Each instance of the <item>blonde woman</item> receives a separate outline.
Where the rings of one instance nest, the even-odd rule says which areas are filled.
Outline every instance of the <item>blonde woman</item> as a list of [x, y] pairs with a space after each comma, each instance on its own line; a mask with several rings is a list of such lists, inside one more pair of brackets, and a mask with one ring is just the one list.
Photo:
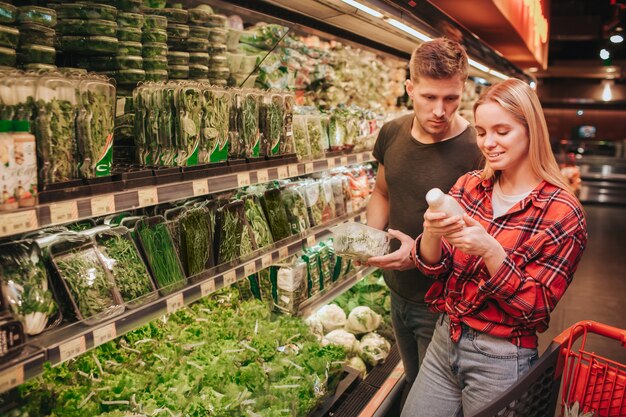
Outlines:
[[522, 81], [511, 79], [488, 88], [474, 106], [478, 146], [486, 160], [485, 169], [461, 176], [449, 193], [463, 206], [467, 215], [451, 217], [429, 210], [424, 214], [423, 232], [415, 241], [402, 233], [391, 231], [403, 243], [399, 251], [408, 252], [420, 271], [437, 279], [425, 296], [430, 307], [441, 314], [418, 376], [411, 390], [402, 415], [406, 417], [430, 417], [469, 416], [503, 392], [531, 367], [537, 357], [537, 333], [547, 329], [551, 313], [571, 282], [587, 241], [586, 223], [582, 206], [570, 190], [568, 182], [561, 174], [550, 147], [548, 132], [540, 103], [533, 90]]

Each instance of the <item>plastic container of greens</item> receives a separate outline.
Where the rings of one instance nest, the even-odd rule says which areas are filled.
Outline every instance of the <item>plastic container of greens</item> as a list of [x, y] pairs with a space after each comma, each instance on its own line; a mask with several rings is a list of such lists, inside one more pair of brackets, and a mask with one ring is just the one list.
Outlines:
[[143, 43], [143, 58], [163, 57], [167, 57], [168, 51], [168, 47], [166, 43]]
[[176, 38], [187, 39], [189, 36], [190, 29], [188, 25], [172, 23], [168, 21], [167, 32], [168, 37], [172, 38]]
[[149, 273], [132, 238], [129, 230], [125, 227], [117, 227], [96, 233], [94, 237], [101, 258], [114, 280], [122, 298], [128, 308], [136, 308], [158, 298], [158, 293]]
[[187, 24], [189, 15], [187, 10], [180, 9], [174, 8], [162, 8], [158, 9], [151, 9], [150, 14], [164, 16], [167, 18], [168, 24], [172, 23]]
[[9, 23], [14, 23], [17, 18], [18, 11], [17, 7], [16, 7], [11, 4], [4, 2], [0, 2], [0, 23], [4, 24]]
[[269, 224], [272, 235], [275, 242], [286, 238], [292, 235], [291, 227], [287, 215], [282, 197], [281, 189], [273, 188], [265, 191], [260, 201]]
[[20, 31], [19, 35], [20, 39], [20, 44], [35, 44], [45, 46], [53, 47], [54, 45], [56, 30], [45, 26], [34, 24], [25, 24], [20, 26]]
[[214, 263], [212, 246], [213, 242], [213, 235], [208, 210], [203, 207], [190, 209], [181, 214], [178, 220], [180, 231], [180, 237], [181, 259], [186, 273], [188, 277], [198, 274], [211, 267]]
[[153, 82], [167, 81], [169, 77], [169, 74], [167, 70], [145, 70], [146, 74], [145, 79], [147, 81], [155, 81]]
[[106, 36], [115, 37], [117, 32], [117, 23], [113, 21], [96, 19], [67, 19], [65, 20], [61, 20], [57, 23], [56, 30], [60, 35], [72, 35], [95, 36]]
[[[124, 52], [119, 52], [119, 46], [118, 39], [114, 37], [98, 36], [60, 36], [58, 40], [60, 47], [65, 51], [74, 52], [78, 54], [92, 55], [93, 54], [100, 53], [113, 54], [118, 53], [122, 54]], [[127, 54], [130, 55], [138, 55], [136, 54]]]
[[139, 42], [119, 42], [119, 45], [117, 53], [119, 55], [126, 55], [143, 56], [143, 45]]
[[188, 10], [189, 16], [189, 22], [196, 25], [204, 26], [208, 25], [212, 15], [209, 11], [202, 8], [193, 8]]
[[210, 43], [209, 46], [209, 51], [208, 51], [212, 57], [218, 55], [225, 55], [227, 51], [227, 47], [225, 44], [221, 43]]
[[166, 16], [150, 15], [146, 14], [144, 17], [144, 23], [143, 30], [150, 29], [166, 29], [168, 21]]
[[208, 50], [209, 42], [207, 39], [197, 38], [191, 38], [191, 37], [187, 39], [187, 50], [190, 52], [207, 52]]
[[[224, 67], [228, 68], [228, 58], [226, 54], [222, 55], [218, 55], [214, 54], [210, 56], [210, 66], [213, 67], [220, 68], [218, 67], [224, 68]], [[251, 72], [249, 70], [248, 74]]]
[[51, 47], [36, 45], [21, 45], [18, 56], [20, 62], [24, 64], [36, 63], [43, 64], [48, 64], [50, 65], [55, 63], [56, 52], [55, 48]]
[[124, 42], [141, 42], [143, 35], [142, 30], [139, 28], [123, 26], [119, 26], [117, 30], [117, 37], [119, 41]]
[[262, 248], [270, 245], [274, 242], [267, 218], [264, 213], [258, 195], [249, 195], [244, 197], [244, 207], [247, 223], [249, 224], [254, 235], [254, 240], [256, 244], [257, 248]]
[[230, 72], [227, 66], [221, 66], [215, 67], [211, 66], [209, 69], [209, 78], [216, 79], [228, 79]]
[[87, 63], [91, 69], [98, 71], [130, 70], [131, 69], [143, 69], [143, 58], [140, 56], [131, 56], [117, 55], [119, 56], [97, 57], [90, 57]]
[[56, 12], [59, 19], [98, 19], [114, 21], [116, 20], [118, 12], [116, 7], [107, 5], [92, 3], [64, 3], [66, 4], [61, 4], [56, 7]]
[[232, 28], [228, 28], [228, 32], [226, 44], [228, 50], [231, 51], [236, 51], [239, 43], [240, 38], [243, 32], [244, 31]]
[[19, 30], [11, 27], [5, 26], [0, 25], [0, 46], [11, 48], [13, 49], [17, 47], [19, 42], [20, 34]]
[[214, 27], [210, 29], [209, 40], [212, 43], [225, 44], [227, 43], [228, 35], [228, 29], [223, 27]]
[[215, 252], [218, 256], [215, 264], [220, 264], [232, 261], [236, 259], [240, 256], [241, 242], [244, 224], [244, 202], [239, 200], [227, 204], [217, 210], [215, 232]]
[[167, 58], [163, 56], [158, 56], [160, 57], [146, 58], [143, 59], [143, 67], [146, 71], [163, 70], [167, 70], [168, 64]]
[[142, 13], [143, 0], [116, 0], [115, 3], [116, 7], [121, 11], [136, 13]]
[[200, 26], [190, 26], [189, 37], [192, 38], [197, 38], [208, 39], [210, 31], [210, 29], [206, 27]]
[[355, 222], [348, 222], [335, 227], [331, 230], [333, 234], [334, 242], [334, 248], [337, 255], [363, 262], [374, 256], [383, 256], [389, 252], [390, 242], [389, 236], [386, 232]]
[[77, 319], [89, 325], [93, 325], [120, 314], [124, 313], [124, 303], [116, 286], [90, 237], [78, 235], [62, 239], [51, 244], [48, 249], [53, 267], [67, 293]]
[[23, 240], [0, 245], [0, 281], [2, 300], [2, 304], [8, 307], [12, 314], [22, 322], [26, 335], [35, 335], [60, 323], [62, 317], [51, 285], [40, 248], [33, 240]]
[[131, 84], [131, 85], [145, 80], [145, 71], [142, 69], [126, 69], [122, 70], [116, 70], [113, 76], [119, 84], [127, 85]]
[[194, 79], [203, 79], [207, 78], [208, 74], [208, 67], [203, 65], [193, 64], [192, 63], [189, 67], [189, 78]]
[[190, 56], [188, 52], [172, 51], [167, 51], [167, 60], [169, 65], [174, 65], [174, 66], [178, 65], [187, 66], [189, 65], [189, 60]]
[[35, 64], [26, 64], [22, 67], [26, 70], [34, 71], [47, 72], [59, 70], [58, 69], [57, 65], [33, 63]]
[[183, 268], [177, 255], [172, 238], [167, 227], [165, 218], [161, 216], [156, 216], [138, 221], [135, 226], [135, 237], [138, 243], [150, 272], [161, 294], [165, 295], [180, 289], [186, 284], [186, 280]]
[[189, 60], [190, 65], [203, 65], [208, 66], [209, 62], [209, 54], [205, 52], [190, 52], [189, 55], [190, 59]]
[[226, 27], [227, 17], [224, 15], [218, 14], [214, 14], [209, 17], [208, 23], [207, 21], [207, 26], [214, 28], [218, 27], [220, 28], [224, 28]]
[[142, 36], [142, 41], [148, 43], [153, 42], [166, 43], [168, 38], [167, 30], [161, 29], [148, 29], [144, 28]]
[[19, 8], [19, 12], [17, 18], [17, 22], [21, 24], [39, 24], [48, 27], [54, 27], [57, 23], [57, 12], [53, 9], [34, 6], [23, 6]]
[[241, 65], [240, 72], [249, 74], [253, 71], [256, 65], [257, 61], [257, 56], [255, 55], [244, 55]]
[[143, 27], [144, 22], [144, 18], [142, 14], [125, 12], [118, 12], [117, 16], [117, 20], [118, 26], [123, 27], [130, 27], [140, 29]]

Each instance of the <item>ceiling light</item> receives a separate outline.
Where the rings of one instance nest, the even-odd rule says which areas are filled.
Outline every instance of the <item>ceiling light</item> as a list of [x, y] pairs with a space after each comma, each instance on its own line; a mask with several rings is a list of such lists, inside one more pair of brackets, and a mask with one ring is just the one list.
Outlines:
[[620, 34], [614, 34], [609, 38], [612, 43], [622, 43], [624, 39], [622, 35]]
[[535, 81], [531, 81], [529, 84], [529, 85], [531, 88], [531, 89], [535, 90], [537, 85], [536, 86], [536, 82]]
[[489, 69], [489, 74], [493, 75], [494, 76], [502, 79], [505, 80], [509, 78], [508, 76], [500, 72], [496, 71], [492, 69], [490, 71]]
[[584, 111], [582, 110], [578, 110], [577, 113], [578, 116], [582, 116], [584, 113]]
[[615, 72], [617, 71], [615, 67], [607, 67], [606, 70], [606, 72], [611, 73]]
[[536, 67], [532, 67], [528, 68], [528, 70], [529, 72], [534, 73], [538, 71], [538, 68]]
[[602, 100], [606, 102], [612, 100], [612, 94], [611, 85], [614, 83], [611, 81], [605, 81], [602, 93]]
[[606, 49], [603, 48], [600, 52], [600, 58], [604, 60], [606, 60], [610, 58], [610, 52]]
[[377, 18], [382, 18], [383, 14], [373, 9], [354, 0], [342, 0], [343, 2], [352, 6]]
[[432, 41], [432, 38], [424, 34], [405, 24], [393, 18], [388, 18], [390, 19], [385, 19], [389, 24], [403, 31], [424, 42]]
[[470, 58], [468, 61], [470, 65], [484, 72], [487, 72], [487, 74], [490, 70], [490, 68]]

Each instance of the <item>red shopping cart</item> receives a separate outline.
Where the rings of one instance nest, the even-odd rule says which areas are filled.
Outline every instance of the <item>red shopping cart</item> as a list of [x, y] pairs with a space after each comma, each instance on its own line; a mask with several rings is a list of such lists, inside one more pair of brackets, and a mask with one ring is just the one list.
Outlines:
[[[593, 417], [626, 417], [626, 366], [585, 350], [588, 334], [592, 333], [618, 341], [626, 348], [626, 330], [591, 321], [581, 321], [567, 329], [555, 338], [530, 371], [499, 397], [472, 417], [514, 416], [519, 417], [555, 417], [558, 403], [560, 407], [559, 415], [563, 416], [566, 408], [578, 403], [579, 413], [593, 413]], [[581, 339], [580, 347], [575, 350], [575, 343]]]

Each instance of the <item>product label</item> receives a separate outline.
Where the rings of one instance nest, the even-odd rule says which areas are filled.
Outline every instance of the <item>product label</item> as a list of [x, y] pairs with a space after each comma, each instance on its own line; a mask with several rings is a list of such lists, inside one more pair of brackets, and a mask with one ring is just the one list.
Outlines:
[[282, 167], [278, 167], [277, 172], [278, 170], [278, 178], [280, 179], [284, 179], [289, 177], [289, 172], [287, 167], [285, 166], [280, 166]]
[[308, 174], [313, 172], [314, 170], [314, 164], [312, 163], [306, 163], [305, 166], [305, 173]]
[[255, 273], [256, 271], [256, 266], [255, 262], [250, 262], [244, 266], [244, 273], [246, 277], [247, 277]]
[[237, 174], [237, 179], [238, 187], [250, 186], [250, 176], [248, 172], [243, 172], [245, 173], [241, 173]]
[[65, 223], [78, 219], [78, 209], [76, 201], [68, 201], [64, 202], [54, 203], [49, 206], [50, 212], [51, 224]]
[[94, 197], [91, 200], [91, 216], [99, 216], [115, 212], [115, 207], [114, 194], [109, 195]]
[[156, 186], [147, 188], [138, 189], [138, 202], [140, 207], [150, 206], [154, 205], [158, 203], [158, 195]]
[[18, 234], [39, 228], [38, 223], [37, 215], [35, 210], [29, 210], [13, 213], [0, 215], [0, 237], [14, 234]]
[[229, 286], [233, 284], [237, 281], [236, 277], [236, 273], [233, 269], [233, 271], [228, 272], [223, 276], [224, 280], [224, 286]]
[[180, 309], [184, 306], [184, 301], [182, 292], [167, 299], [166, 302], [167, 313], [170, 314], [175, 312]]
[[265, 183], [269, 181], [269, 176], [268, 171], [267, 169], [263, 169], [258, 171], [257, 172], [257, 177], [258, 183]]
[[201, 297], [205, 297], [215, 292], [215, 281], [211, 278], [209, 281], [202, 283], [200, 287], [201, 291]]
[[265, 269], [271, 266], [273, 261], [272, 260], [272, 255], [270, 254], [263, 256], [261, 261], [262, 263], [262, 268]]
[[96, 177], [106, 176], [110, 175], [112, 163], [112, 153], [113, 135], [111, 132], [106, 139], [106, 144], [105, 148], [98, 158], [95, 164], [95, 173]]
[[193, 183], [193, 194], [194, 196], [198, 196], [205, 195], [209, 193], [209, 189], [208, 182], [205, 178], [204, 180], [194, 180]]
[[306, 242], [308, 247], [311, 247], [315, 245], [316, 243], [316, 239], [315, 235], [311, 235], [307, 237]]
[[60, 356], [60, 362], [63, 362], [79, 355], [86, 351], [86, 344], [84, 335], [73, 340], [65, 343], [59, 346]]
[[191, 152], [188, 156], [185, 162], [186, 167], [187, 166], [193, 166], [198, 165], [199, 161], [199, 148], [200, 138], [198, 134], [195, 138], [194, 142], [194, 146]]
[[7, 369], [7, 370], [0, 373], [0, 393], [7, 391], [23, 383], [24, 381], [24, 367], [20, 365], [15, 367]]
[[114, 339], [117, 337], [116, 328], [115, 322], [105, 326], [104, 326], [93, 331], [94, 348]]
[[15, 140], [14, 157], [15, 157], [14, 174], [14, 181], [17, 181], [15, 192], [20, 207], [26, 207], [36, 205], [37, 185], [37, 162], [35, 138], [31, 136], [32, 140], [23, 140], [19, 139]]

